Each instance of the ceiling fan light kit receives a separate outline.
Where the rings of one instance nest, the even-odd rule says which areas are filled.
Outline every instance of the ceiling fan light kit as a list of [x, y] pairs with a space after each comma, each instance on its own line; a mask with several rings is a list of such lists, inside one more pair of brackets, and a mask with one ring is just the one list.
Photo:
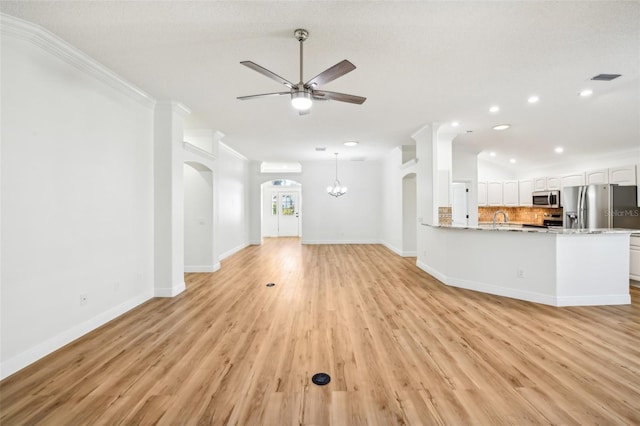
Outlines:
[[309, 113], [314, 100], [332, 100], [349, 103], [358, 104], [362, 104], [366, 99], [365, 97], [316, 89], [317, 86], [328, 83], [348, 73], [356, 68], [350, 61], [344, 60], [329, 68], [324, 71], [305, 83], [303, 83], [303, 44], [309, 35], [308, 31], [304, 29], [296, 29], [293, 34], [298, 41], [300, 49], [300, 79], [298, 84], [293, 83], [265, 68], [251, 61], [242, 61], [240, 63], [289, 88], [289, 92], [278, 92], [237, 97], [241, 100], [246, 100], [266, 97], [287, 95], [291, 95], [291, 104], [298, 111], [300, 115], [305, 115]]

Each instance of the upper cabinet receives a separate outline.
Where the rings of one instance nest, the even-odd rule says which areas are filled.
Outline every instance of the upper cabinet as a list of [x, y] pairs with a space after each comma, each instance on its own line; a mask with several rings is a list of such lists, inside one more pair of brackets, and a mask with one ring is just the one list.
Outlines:
[[594, 170], [586, 172], [586, 184], [605, 184], [609, 183], [609, 169], [601, 169], [599, 170]]
[[575, 173], [571, 174], [565, 175], [561, 177], [561, 187], [580, 186], [585, 185], [585, 173]]
[[532, 206], [532, 197], [533, 187], [534, 183], [532, 179], [528, 179], [526, 180], [521, 180], [518, 182], [519, 186], [518, 190], [519, 198], [519, 206]]
[[503, 181], [489, 181], [487, 185], [487, 204], [490, 206], [503, 206]]
[[547, 179], [546, 177], [542, 177], [540, 178], [535, 178], [533, 181], [533, 190], [536, 191], [543, 191], [547, 189]]
[[626, 167], [621, 167], [609, 169], [609, 183], [613, 184], [624, 185], [622, 186], [637, 185], [636, 166], [624, 166]]
[[513, 180], [511, 181], [503, 181], [503, 206], [519, 206], [518, 187], [518, 181]]
[[487, 206], [487, 182], [485, 181], [479, 181], [478, 184], [478, 191], [477, 195], [478, 199], [478, 206]]
[[557, 177], [547, 177], [546, 180], [546, 190], [557, 190], [561, 189], [561, 179]]

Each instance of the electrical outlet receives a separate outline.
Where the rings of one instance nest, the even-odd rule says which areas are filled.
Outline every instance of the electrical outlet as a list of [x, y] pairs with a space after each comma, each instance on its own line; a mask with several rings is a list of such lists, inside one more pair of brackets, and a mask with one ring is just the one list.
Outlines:
[[520, 269], [517, 269], [516, 274], [517, 278], [523, 278], [525, 277], [524, 270]]
[[80, 305], [82, 306], [87, 304], [88, 302], [88, 294], [84, 293], [82, 294], [80, 294]]

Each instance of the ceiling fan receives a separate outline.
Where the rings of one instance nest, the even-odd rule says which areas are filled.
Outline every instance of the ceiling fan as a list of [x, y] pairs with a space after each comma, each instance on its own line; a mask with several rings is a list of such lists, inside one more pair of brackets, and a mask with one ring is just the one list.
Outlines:
[[285, 92], [279, 92], [245, 96], [238, 97], [237, 99], [246, 100], [274, 96], [290, 95], [292, 106], [299, 111], [299, 115], [305, 115], [310, 113], [310, 109], [314, 100], [322, 101], [327, 100], [331, 100], [356, 104], [362, 104], [366, 99], [365, 97], [316, 89], [317, 86], [328, 83], [348, 73], [357, 67], [347, 60], [342, 61], [324, 71], [305, 83], [303, 83], [303, 44], [309, 35], [308, 31], [304, 29], [295, 29], [294, 34], [295, 38], [299, 41], [300, 51], [300, 82], [295, 84], [283, 78], [269, 70], [251, 61], [242, 61], [241, 64], [270, 78], [277, 82], [286, 85], [290, 90]]

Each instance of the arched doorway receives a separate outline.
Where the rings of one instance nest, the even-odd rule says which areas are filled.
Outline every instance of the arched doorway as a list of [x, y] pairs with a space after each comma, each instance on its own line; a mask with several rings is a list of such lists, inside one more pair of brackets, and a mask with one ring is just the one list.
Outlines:
[[409, 173], [402, 178], [402, 220], [403, 226], [402, 251], [403, 255], [408, 257], [417, 255], [417, 200], [416, 173]]
[[219, 263], [215, 257], [214, 242], [214, 173], [210, 168], [201, 163], [193, 161], [186, 161], [184, 166], [184, 272], [213, 272], [219, 268]]
[[301, 237], [302, 229], [302, 186], [299, 182], [287, 179], [274, 179], [261, 184], [261, 237]]

